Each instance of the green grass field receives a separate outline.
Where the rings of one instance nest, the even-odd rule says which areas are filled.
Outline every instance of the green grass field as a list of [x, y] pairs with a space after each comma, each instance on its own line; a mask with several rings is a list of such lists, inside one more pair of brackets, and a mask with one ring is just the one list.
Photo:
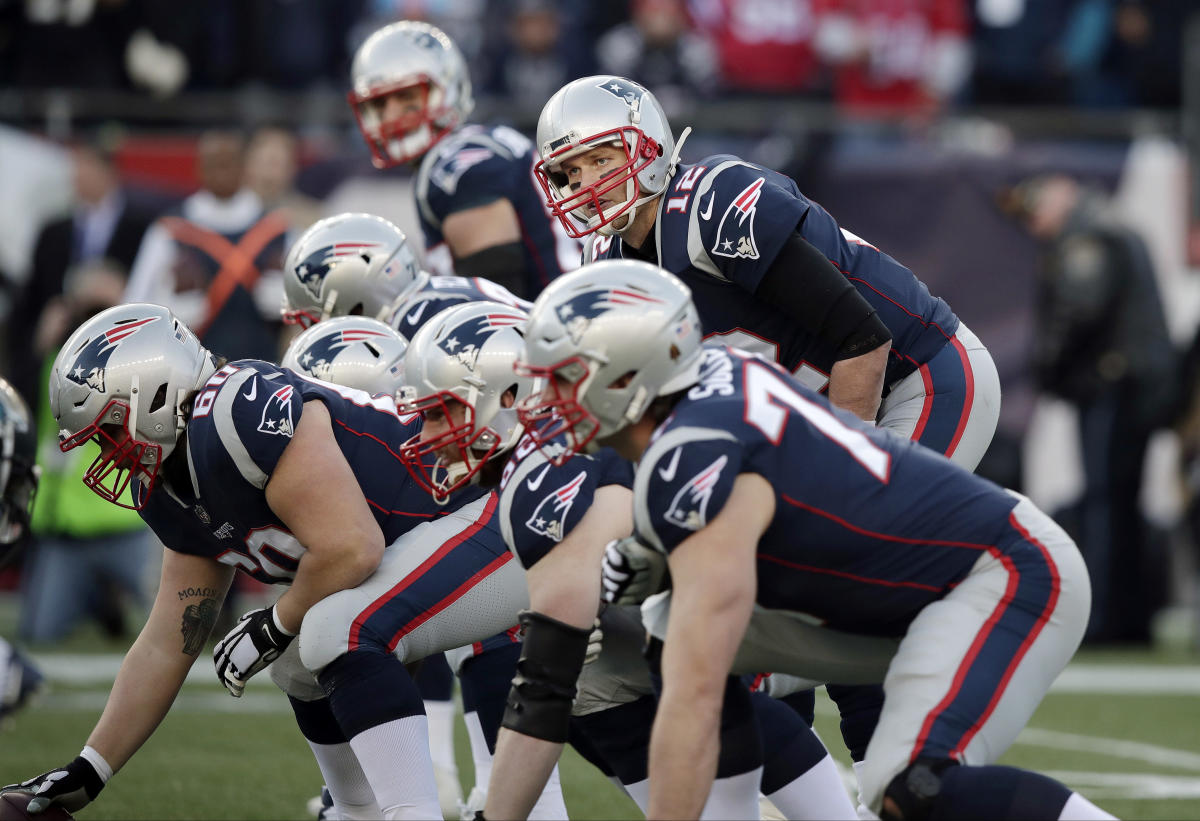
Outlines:
[[[1106, 653], [1082, 652], [1002, 762], [1040, 770], [1058, 777], [1119, 817], [1145, 819], [1200, 819], [1200, 658], [1179, 651]], [[202, 674], [187, 684], [178, 703], [153, 739], [109, 785], [100, 800], [78, 815], [91, 819], [305, 819], [307, 799], [316, 794], [321, 780], [307, 747], [293, 723], [283, 696], [268, 683], [254, 682], [241, 701], [228, 697], [211, 676], [206, 654], [197, 665]], [[68, 683], [62, 674], [38, 702], [16, 717], [0, 735], [0, 784], [23, 779], [60, 764], [76, 755], [103, 704], [107, 683]], [[570, 751], [561, 772], [572, 819], [639, 819], [635, 805]], [[822, 695], [818, 702], [818, 731], [844, 762], [834, 708]], [[100, 657], [40, 653], [49, 671], [91, 669]], [[104, 653], [112, 661], [122, 647], [83, 636], [64, 649]], [[461, 722], [458, 740], [463, 780], [469, 788], [473, 777]]]

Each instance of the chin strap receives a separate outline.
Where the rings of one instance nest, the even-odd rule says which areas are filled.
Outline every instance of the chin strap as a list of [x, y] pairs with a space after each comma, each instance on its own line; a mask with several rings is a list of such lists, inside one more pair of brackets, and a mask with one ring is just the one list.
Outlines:
[[[693, 129], [689, 126], [683, 129], [668, 162], [668, 167], [664, 180], [663, 186], [657, 191], [638, 198], [623, 216], [627, 217], [624, 226], [618, 228], [611, 222], [598, 228], [597, 232], [603, 235], [621, 235], [633, 225], [636, 212], [639, 207], [656, 198], [663, 193], [676, 172], [682, 148]], [[629, 192], [631, 196], [637, 189], [636, 176], [629, 181], [635, 186], [634, 191]]]

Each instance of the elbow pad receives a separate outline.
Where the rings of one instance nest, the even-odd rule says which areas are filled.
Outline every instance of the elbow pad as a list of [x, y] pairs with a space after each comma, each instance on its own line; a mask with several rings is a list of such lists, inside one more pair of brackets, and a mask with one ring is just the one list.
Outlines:
[[576, 682], [583, 666], [590, 630], [577, 628], [532, 610], [519, 612], [519, 623], [523, 629], [522, 650], [501, 726], [519, 733], [554, 743], [566, 743], [569, 721], [576, 690]]
[[891, 335], [870, 304], [822, 252], [794, 231], [761, 280], [754, 294], [762, 300], [773, 304], [793, 318], [807, 331], [833, 347], [839, 360], [861, 355], [891, 340]]
[[484, 277], [506, 288], [518, 297], [526, 298], [526, 265], [523, 246], [520, 242], [512, 242], [482, 249], [468, 256], [456, 259], [454, 265], [456, 275], [468, 277]]

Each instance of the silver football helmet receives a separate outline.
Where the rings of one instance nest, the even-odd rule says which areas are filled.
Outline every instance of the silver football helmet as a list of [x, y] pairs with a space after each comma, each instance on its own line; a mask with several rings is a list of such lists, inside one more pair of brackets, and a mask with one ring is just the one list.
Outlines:
[[38, 479], [36, 428], [27, 405], [13, 387], [5, 379], [0, 379], [0, 567], [9, 559], [9, 549], [28, 530]]
[[[120, 506], [139, 510], [156, 482], [163, 460], [171, 454], [187, 421], [184, 410], [185, 400], [217, 370], [214, 356], [201, 346], [195, 335], [165, 307], [147, 304], [126, 304], [107, 309], [81, 325], [66, 341], [55, 360], [49, 382], [50, 409], [59, 426], [60, 448], [66, 452], [95, 438], [102, 450], [85, 473], [84, 483], [103, 498]], [[121, 499], [135, 474], [144, 488], [139, 504]]]
[[367, 317], [347, 316], [330, 319], [309, 328], [297, 336], [289, 346], [281, 362], [282, 366], [307, 376], [373, 394], [386, 394], [393, 398], [404, 383], [404, 357], [408, 344], [400, 334], [382, 322]]
[[[377, 30], [360, 46], [353, 60], [348, 98], [376, 168], [389, 167], [419, 158], [444, 136], [464, 123], [474, 107], [470, 78], [466, 62], [455, 43], [437, 27], [424, 22], [400, 21]], [[393, 94], [407, 98], [400, 115], [388, 115], [388, 99]]]
[[[598, 437], [606, 437], [641, 418], [653, 398], [678, 391], [697, 381], [702, 353], [701, 325], [689, 290], [678, 278], [656, 266], [639, 261], [609, 260], [588, 264], [551, 282], [534, 303], [526, 327], [524, 349], [516, 367], [518, 373], [544, 381], [544, 389], [518, 407], [518, 416], [549, 459], [559, 465]], [[558, 437], [566, 435], [566, 450], [550, 444]]]
[[379, 318], [394, 301], [423, 287], [430, 277], [421, 270], [403, 231], [386, 219], [365, 213], [345, 213], [323, 219], [310, 226], [290, 248], [284, 266], [284, 304], [281, 312], [285, 322], [306, 327], [334, 316], [357, 315]]
[[[560, 89], [544, 106], [537, 125], [536, 142], [542, 158], [535, 166], [535, 174], [546, 195], [549, 208], [572, 237], [580, 238], [597, 231], [603, 234], [621, 233], [632, 224], [636, 208], [663, 192], [678, 163], [678, 152], [690, 129], [684, 131], [677, 145], [664, 111], [652, 93], [633, 81], [608, 74], [577, 79]], [[587, 187], [570, 182], [562, 168], [562, 162], [601, 145], [610, 145], [623, 150], [626, 160], [596, 183]], [[618, 227], [614, 221], [625, 214], [628, 218]], [[612, 200], [623, 192], [624, 198], [619, 203]]]
[[[532, 381], [516, 375], [512, 367], [522, 347], [522, 328], [527, 317], [524, 311], [496, 302], [471, 302], [442, 311], [415, 334], [405, 359], [406, 386], [401, 390], [400, 411], [423, 413], [426, 429], [402, 445], [401, 455], [414, 479], [440, 502], [473, 479], [490, 459], [512, 448], [522, 432], [514, 405], [530, 396]], [[511, 403], [503, 397], [511, 390]]]

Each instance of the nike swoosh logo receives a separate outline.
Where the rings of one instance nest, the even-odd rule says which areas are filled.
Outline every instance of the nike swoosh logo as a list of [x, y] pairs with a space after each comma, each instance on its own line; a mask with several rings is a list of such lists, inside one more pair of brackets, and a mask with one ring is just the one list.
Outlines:
[[429, 302], [424, 302], [414, 311], [406, 316], [407, 323], [415, 324], [423, 314]]
[[540, 475], [535, 479], [531, 479], [527, 480], [527, 486], [529, 490], [534, 491], [538, 490], [551, 467], [551, 464], [546, 464]]
[[715, 198], [715, 191], [710, 196], [706, 208], [700, 212], [700, 217], [705, 220], [711, 219], [712, 211]]
[[256, 397], [257, 385], [256, 379], [252, 375], [250, 390], [243, 394], [244, 398], [250, 401], [254, 401]]
[[681, 450], [678, 446], [675, 450], [670, 463], [666, 468], [660, 468], [658, 472], [663, 481], [667, 482], [671, 482], [675, 477]]

